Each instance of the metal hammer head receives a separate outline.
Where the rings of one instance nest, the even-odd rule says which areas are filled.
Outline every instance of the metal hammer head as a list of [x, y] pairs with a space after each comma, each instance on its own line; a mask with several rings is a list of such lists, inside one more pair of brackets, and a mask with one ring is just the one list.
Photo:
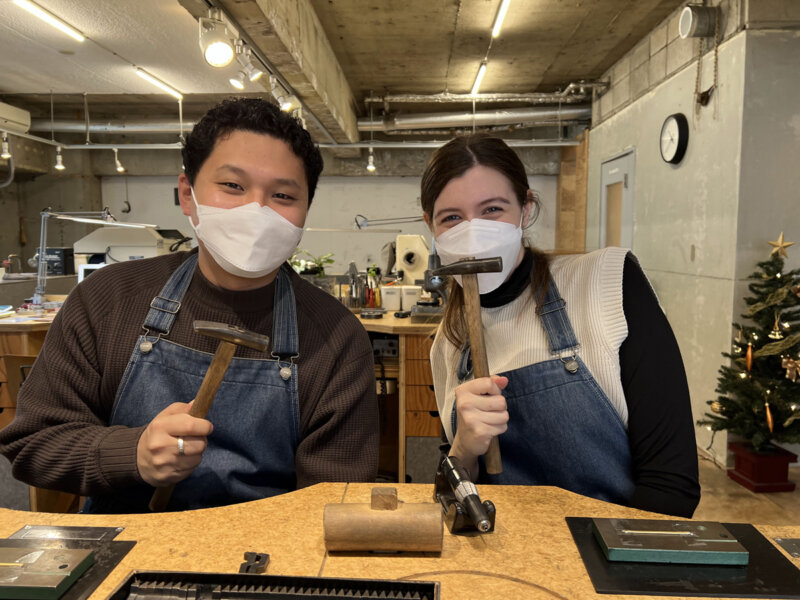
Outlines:
[[471, 258], [463, 259], [437, 269], [433, 271], [433, 275], [437, 275], [441, 276], [448, 275], [463, 275], [485, 273], [498, 272], [502, 271], [502, 257], [493, 257], [491, 258], [477, 259]]
[[195, 320], [193, 324], [195, 332], [235, 344], [249, 347], [261, 351], [266, 351], [269, 346], [269, 337], [264, 335], [249, 331], [245, 329], [223, 323], [199, 320]]

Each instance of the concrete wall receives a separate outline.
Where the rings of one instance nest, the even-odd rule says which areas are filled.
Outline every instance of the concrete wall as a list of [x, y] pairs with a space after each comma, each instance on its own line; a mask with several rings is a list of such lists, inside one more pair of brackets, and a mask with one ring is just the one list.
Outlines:
[[[745, 35], [739, 35], [723, 44], [720, 50], [720, 71], [722, 75], [716, 103], [717, 117], [713, 118], [714, 106], [707, 106], [698, 118], [693, 109], [694, 69], [685, 68], [592, 130], [589, 154], [589, 198], [587, 214], [587, 248], [598, 247], [601, 188], [600, 174], [602, 162], [624, 150], [633, 149], [635, 153], [633, 249], [651, 280], [680, 344], [690, 386], [694, 415], [699, 418], [707, 408], [705, 401], [715, 398], [716, 373], [721, 361], [720, 353], [729, 349], [736, 260], [736, 235], [739, 188], [739, 165], [744, 77]], [[683, 161], [676, 167], [661, 160], [658, 145], [661, 126], [667, 115], [683, 112], [690, 121], [689, 145]], [[706, 447], [711, 435], [703, 429], [697, 432], [698, 444]], [[724, 451], [724, 436], [717, 435], [716, 450]]]
[[[371, 232], [369, 228], [362, 232], [353, 231], [355, 215], [361, 214], [371, 219], [422, 215], [419, 200], [419, 177], [323, 177], [320, 181], [306, 224], [307, 230], [299, 246], [316, 257], [333, 251], [336, 263], [328, 269], [330, 273], [344, 273], [350, 261], [355, 261], [361, 270], [373, 263], [380, 264], [380, 250], [383, 245], [395, 239], [398, 233]], [[177, 228], [189, 235], [193, 233], [179, 207], [174, 205], [173, 189], [176, 185], [176, 177], [110, 177], [103, 177], [101, 186], [103, 202], [119, 220], [155, 223], [164, 228]], [[557, 176], [530, 176], [529, 181], [542, 196], [542, 209], [538, 222], [527, 233], [532, 243], [544, 249], [551, 249], [554, 245], [556, 188]], [[430, 235], [423, 222], [377, 227], [375, 229], [399, 229], [403, 233], [425, 235], [429, 241]], [[131, 209], [129, 213], [122, 213], [126, 199]], [[318, 231], [314, 229], [344, 229], [340, 232]]]
[[[688, 376], [695, 418], [701, 418], [707, 409], [706, 401], [714, 398], [718, 367], [724, 362], [721, 352], [730, 350], [732, 322], [740, 319], [747, 291], [745, 279], [770, 252], [769, 240], [775, 240], [782, 229], [789, 241], [800, 241], [800, 219], [795, 218], [800, 177], [800, 106], [796, 100], [800, 91], [800, 42], [797, 3], [777, 0], [767, 3], [733, 1], [720, 3], [725, 40], [719, 46], [719, 84], [710, 104], [695, 111], [694, 93], [697, 70], [696, 41], [677, 38], [677, 10], [606, 74], [612, 87], [592, 105], [595, 121], [590, 137], [587, 248], [598, 247], [602, 162], [629, 149], [635, 152], [633, 249], [653, 283], [678, 339]], [[674, 112], [683, 112], [690, 121], [689, 146], [682, 163], [670, 166], [659, 157], [658, 140], [662, 120]], [[698, 427], [697, 442], [724, 463], [727, 436], [721, 431], [710, 448], [711, 433]], [[701, 91], [713, 84], [713, 52], [705, 52], [701, 65]], [[800, 266], [800, 252], [789, 250], [788, 269]], [[755, 15], [758, 23], [782, 29], [760, 30], [747, 20]], [[685, 46], [695, 44], [694, 54]]]

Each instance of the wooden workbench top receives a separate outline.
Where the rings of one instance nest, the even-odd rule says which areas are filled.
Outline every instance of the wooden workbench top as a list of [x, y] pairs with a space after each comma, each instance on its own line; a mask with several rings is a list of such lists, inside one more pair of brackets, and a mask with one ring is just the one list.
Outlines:
[[[7, 537], [26, 524], [47, 525], [120, 526], [126, 528], [116, 539], [137, 541], [136, 545], [90, 598], [106, 598], [131, 570], [162, 570], [236, 573], [246, 551], [269, 553], [271, 558], [267, 573], [279, 575], [398, 579], [441, 582], [441, 599], [446, 600], [534, 598], [636, 598], [628, 596], [596, 595], [584, 568], [565, 521], [564, 516], [667, 518], [595, 500], [550, 487], [483, 486], [480, 493], [498, 507], [495, 533], [477, 537], [452, 536], [446, 530], [442, 554], [325, 554], [322, 513], [326, 503], [351, 502], [368, 503], [373, 484], [325, 483], [274, 498], [220, 508], [153, 515], [63, 515], [15, 511], [0, 509], [0, 537]], [[400, 499], [406, 502], [431, 502], [432, 485], [386, 484], [397, 488]], [[772, 527], [758, 527], [766, 537], [800, 537], [800, 527]], [[800, 568], [800, 560], [789, 558]]]
[[358, 315], [359, 320], [368, 332], [382, 333], [419, 335], [424, 334], [433, 334], [438, 327], [438, 323], [412, 323], [409, 318], [396, 318], [393, 313], [388, 311], [379, 319], [366, 319], [362, 318]]

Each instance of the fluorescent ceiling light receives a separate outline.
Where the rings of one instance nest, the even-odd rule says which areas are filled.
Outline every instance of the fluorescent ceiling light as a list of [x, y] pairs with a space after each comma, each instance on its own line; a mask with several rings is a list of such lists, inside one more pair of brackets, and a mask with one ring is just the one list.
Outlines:
[[498, 37], [502, 26], [503, 21], [506, 15], [510, 2], [510, 0], [502, 0], [496, 16], [492, 31], [492, 37], [494, 38]]
[[199, 18], [199, 41], [203, 54], [204, 58], [209, 65], [218, 68], [224, 67], [231, 63], [235, 54], [231, 36], [223, 22], [217, 19], [211, 18]]
[[472, 88], [471, 93], [473, 95], [477, 94], [486, 70], [487, 64], [486, 62], [482, 62], [480, 66]]
[[137, 66], [136, 71], [137, 75], [138, 75], [150, 83], [163, 91], [179, 100], [182, 100], [183, 96], [182, 94], [173, 88]]
[[77, 41], [82, 42], [85, 40], [85, 36], [49, 12], [40, 7], [29, 0], [14, 0], [15, 4], [71, 37]]

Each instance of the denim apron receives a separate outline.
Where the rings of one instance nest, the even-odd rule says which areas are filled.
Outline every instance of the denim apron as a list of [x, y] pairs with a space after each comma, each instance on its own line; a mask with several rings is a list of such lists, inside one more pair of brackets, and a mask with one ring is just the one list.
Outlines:
[[[294, 294], [284, 265], [277, 274], [274, 301], [273, 335], [270, 341], [271, 360], [234, 358], [225, 374], [207, 418], [214, 426], [201, 462], [191, 475], [176, 485], [169, 504], [169, 510], [199, 509], [259, 499], [293, 490], [296, 486], [295, 453], [300, 437], [297, 377], [298, 340]], [[144, 427], [161, 411], [173, 402], [190, 402], [196, 395], [213, 356], [166, 340], [198, 262], [196, 253], [181, 264], [152, 302], [143, 326], [146, 333], [138, 338], [115, 398], [109, 426]], [[107, 513], [146, 512], [154, 487], [144, 484], [88, 499], [82, 512]]]
[[[623, 422], [609, 400], [577, 353], [579, 346], [565, 308], [566, 304], [551, 277], [548, 292], [539, 311], [552, 354], [563, 357], [530, 365], [500, 374], [510, 380], [503, 392], [509, 415], [508, 429], [499, 438], [503, 469], [502, 474], [486, 474], [484, 457], [480, 457], [482, 482], [495, 484], [556, 486], [583, 495], [620, 504], [628, 504], [634, 490], [631, 456], [627, 434]], [[468, 345], [462, 352], [457, 374], [462, 382], [472, 376]], [[453, 433], [457, 425], [457, 412], [455, 406], [451, 415]]]

